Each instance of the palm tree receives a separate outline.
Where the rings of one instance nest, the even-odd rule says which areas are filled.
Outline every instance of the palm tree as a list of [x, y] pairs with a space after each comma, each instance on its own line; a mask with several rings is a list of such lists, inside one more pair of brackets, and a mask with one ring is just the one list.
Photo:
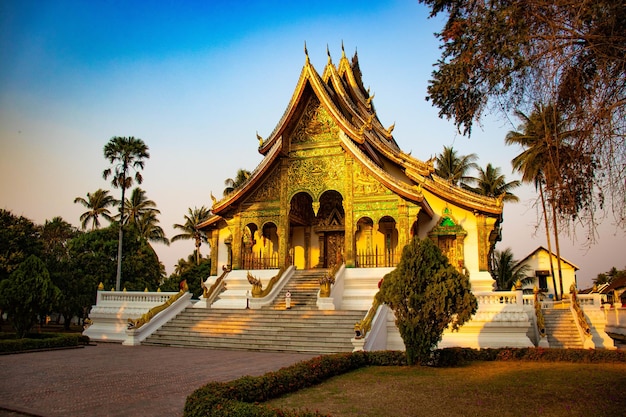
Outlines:
[[208, 242], [206, 233], [198, 228], [201, 223], [208, 219], [211, 213], [205, 206], [199, 207], [201, 208], [188, 209], [188, 215], [184, 216], [185, 220], [185, 224], [174, 224], [172, 228], [182, 230], [182, 233], [172, 237], [171, 241], [174, 242], [180, 240], [194, 240], [196, 250], [196, 262], [199, 266], [201, 257], [200, 252], [200, 247], [203, 242]]
[[492, 273], [496, 282], [498, 290], [509, 290], [519, 280], [523, 284], [531, 283], [534, 278], [526, 275], [529, 269], [529, 265], [525, 264], [519, 264], [519, 262], [513, 258], [513, 254], [510, 248], [507, 248], [503, 251], [494, 251], [494, 269]]
[[500, 168], [496, 167], [493, 167], [491, 163], [488, 163], [485, 169], [478, 167], [478, 177], [467, 181], [477, 183], [477, 187], [466, 187], [469, 189], [481, 195], [498, 198], [502, 196], [504, 202], [516, 202], [520, 199], [512, 193], [511, 190], [520, 186], [522, 182], [515, 180], [507, 183], [505, 177], [501, 172]]
[[87, 193], [87, 198], [79, 197], [75, 198], [74, 203], [80, 203], [89, 210], [80, 216], [81, 226], [84, 231], [89, 223], [93, 223], [91, 229], [92, 231], [100, 227], [99, 215], [111, 222], [113, 218], [108, 207], [115, 205], [118, 202], [110, 195], [108, 190], [97, 189], [94, 193]]
[[239, 169], [237, 172], [235, 179], [230, 178], [226, 179], [224, 183], [226, 187], [223, 192], [224, 197], [225, 196], [232, 193], [235, 190], [241, 186], [247, 181], [251, 174], [249, 170]]
[[121, 196], [119, 210], [120, 214], [117, 267], [116, 284], [116, 291], [120, 291], [123, 233], [124, 213], [125, 191], [133, 185], [133, 177], [129, 175], [131, 170], [135, 170], [134, 180], [140, 185], [143, 180], [139, 170], [144, 168], [144, 160], [149, 158], [148, 148], [142, 140], [132, 137], [114, 137], [104, 146], [104, 156], [113, 166], [103, 171], [103, 177], [105, 180], [112, 175], [112, 186], [116, 188], [121, 188]]
[[[141, 221], [141, 218], [150, 213], [156, 214], [160, 214], [160, 210], [156, 209], [156, 203], [152, 200], [148, 199], [145, 191], [138, 187], [132, 191], [131, 197], [124, 202], [124, 224], [134, 223], [135, 224]], [[119, 215], [115, 217], [119, 221]]]
[[156, 211], [149, 211], [140, 216], [136, 222], [134, 223], [138, 230], [141, 236], [150, 242], [155, 242], [164, 244], [169, 246], [170, 242], [162, 228], [157, 224], [161, 222], [156, 217], [158, 210]]
[[[523, 182], [534, 183], [535, 188], [539, 190], [546, 232], [548, 251], [552, 254], [550, 239], [550, 233], [548, 223], [548, 214], [544, 192], [544, 185], [549, 196], [548, 201], [551, 207], [555, 242], [557, 254], [557, 265], [559, 277], [561, 297], [563, 293], [561, 262], [556, 210], [554, 195], [555, 186], [558, 182], [559, 162], [559, 150], [565, 138], [572, 133], [566, 131], [560, 113], [551, 105], [536, 104], [532, 113], [528, 116], [519, 111], [515, 113], [523, 122], [517, 131], [510, 131], [505, 138], [505, 144], [510, 145], [516, 144], [522, 147], [523, 151], [512, 160], [513, 168], [521, 173]], [[555, 289], [556, 289], [555, 275], [552, 262], [550, 262], [551, 273]], [[556, 294], [558, 300], [560, 295]]]
[[470, 169], [479, 168], [475, 162], [478, 158], [476, 154], [473, 153], [468, 155], [460, 156], [457, 153], [453, 148], [444, 146], [444, 149], [442, 153], [436, 156], [435, 165], [435, 174], [449, 181], [455, 185], [459, 185], [471, 177], [466, 177], [466, 174]]

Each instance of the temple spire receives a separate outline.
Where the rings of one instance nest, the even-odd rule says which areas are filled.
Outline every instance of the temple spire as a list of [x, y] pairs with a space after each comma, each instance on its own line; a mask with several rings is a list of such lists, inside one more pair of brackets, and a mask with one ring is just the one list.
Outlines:
[[306, 63], [309, 63], [309, 58], [308, 51], [306, 43], [306, 40], [304, 43], [304, 51], [306, 58]]

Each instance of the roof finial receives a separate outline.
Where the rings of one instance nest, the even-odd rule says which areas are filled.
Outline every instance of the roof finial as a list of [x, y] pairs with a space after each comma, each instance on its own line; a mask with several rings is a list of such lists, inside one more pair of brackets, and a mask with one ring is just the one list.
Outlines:
[[328, 62], [329, 64], [332, 63], [331, 55], [329, 50], [329, 46], [327, 43], [327, 50]]
[[309, 58], [306, 42], [305, 40], [304, 45], [304, 52], [306, 57], [306, 61], [307, 63], [309, 62]]
[[344, 46], [343, 39], [341, 42], [342, 56], [342, 58], [346, 58]]

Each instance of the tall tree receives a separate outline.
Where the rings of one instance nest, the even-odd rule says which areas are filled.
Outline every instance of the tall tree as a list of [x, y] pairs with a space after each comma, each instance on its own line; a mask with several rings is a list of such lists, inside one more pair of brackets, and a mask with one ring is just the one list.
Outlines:
[[198, 228], [201, 223], [208, 219], [211, 213], [205, 206], [199, 207], [201, 208], [188, 209], [188, 214], [184, 216], [186, 222], [182, 224], [174, 224], [173, 228], [183, 232], [172, 237], [170, 241], [174, 242], [180, 240], [195, 240], [196, 264], [199, 265], [201, 257], [200, 252], [200, 247], [203, 242], [208, 242], [206, 233]]
[[502, 197], [503, 201], [508, 202], [516, 202], [520, 199], [510, 191], [520, 186], [522, 184], [517, 180], [507, 182], [499, 167], [493, 167], [489, 162], [485, 169], [478, 167], [478, 177], [466, 180], [469, 183], [476, 183], [477, 187], [467, 187], [471, 190], [479, 194], [491, 197]]
[[112, 222], [112, 217], [109, 208], [118, 202], [110, 195], [108, 190], [97, 189], [94, 193], [87, 193], [87, 199], [80, 197], [75, 198], [74, 203], [79, 203], [89, 209], [80, 216], [81, 226], [84, 231], [90, 221], [92, 225], [91, 230], [93, 230], [100, 227], [100, 222], [99, 217], [101, 216], [107, 220]]
[[104, 156], [113, 166], [103, 171], [103, 177], [105, 180], [112, 175], [112, 186], [116, 188], [121, 188], [119, 233], [118, 244], [117, 269], [116, 282], [116, 290], [119, 291], [120, 287], [122, 267], [122, 258], [123, 236], [124, 213], [125, 191], [133, 185], [133, 176], [129, 175], [133, 169], [135, 172], [134, 179], [138, 184], [142, 183], [143, 179], [139, 170], [143, 169], [145, 163], [145, 159], [149, 158], [148, 148], [142, 140], [132, 137], [114, 137], [104, 146]]
[[236, 174], [235, 178], [230, 178], [226, 179], [224, 183], [226, 187], [223, 192], [224, 197], [225, 196], [231, 193], [242, 185], [247, 181], [251, 174], [250, 171], [243, 169], [239, 169]]
[[469, 170], [479, 168], [475, 162], [478, 158], [476, 154], [473, 153], [468, 155], [458, 155], [456, 150], [451, 147], [444, 146], [443, 153], [436, 155], [435, 166], [435, 174], [451, 182], [455, 185], [462, 185], [472, 177], [466, 176]]
[[[569, 138], [569, 145], [584, 159], [575, 159], [583, 168], [588, 182], [595, 191], [582, 193], [575, 199], [560, 199], [556, 201], [558, 212], [568, 215], [579, 206], [592, 208], [583, 219], [588, 228], [595, 229], [594, 206], [602, 207], [605, 192], [609, 194], [617, 223], [623, 228], [626, 224], [626, 104], [626, 8], [623, 1], [605, 0], [525, 0], [480, 2], [465, 0], [419, 0], [430, 8], [432, 17], [442, 14], [447, 15], [447, 20], [438, 36], [442, 43], [442, 54], [435, 67], [428, 89], [428, 97], [439, 110], [440, 117], [452, 119], [462, 133], [470, 135], [473, 123], [488, 111], [508, 113], [515, 109], [529, 112], [536, 101], [551, 102], [562, 115], [566, 125], [565, 129], [577, 133]], [[565, 180], [572, 175], [568, 174], [556, 177], [564, 191], [569, 188]], [[567, 163], [556, 166], [562, 170], [572, 169]]]
[[[576, 164], [573, 154], [564, 142], [571, 133], [565, 130], [565, 126], [561, 121], [560, 113], [551, 105], [536, 104], [533, 112], [528, 116], [520, 112], [516, 113], [523, 122], [517, 131], [510, 131], [505, 138], [506, 145], [519, 145], [523, 151], [512, 160], [513, 168], [521, 173], [523, 182], [532, 182], [539, 191], [549, 251], [552, 255], [548, 217], [547, 202], [551, 209], [552, 225], [557, 255], [557, 266], [559, 277], [560, 297], [557, 293], [557, 298], [562, 297], [563, 291], [559, 238], [556, 201], [559, 193], [562, 189], [559, 178], [562, 173], [560, 166], [564, 164]], [[552, 277], [555, 282], [554, 269], [550, 261]], [[557, 287], [554, 281], [555, 293]]]
[[496, 282], [497, 288], [499, 290], [510, 290], [515, 283], [519, 280], [523, 284], [529, 283], [535, 278], [531, 277], [528, 277], [527, 274], [530, 268], [527, 264], [521, 264], [515, 259], [511, 249], [507, 248], [503, 251], [495, 251], [494, 262], [494, 266], [492, 274]]
[[476, 311], [478, 306], [476, 298], [471, 292], [471, 287], [468, 276], [462, 274], [449, 264], [448, 259], [430, 239], [414, 238], [403, 250], [398, 267], [384, 277], [380, 290], [376, 297], [381, 302], [388, 304], [395, 314], [397, 326], [405, 344], [408, 364], [424, 364], [428, 362], [432, 351], [441, 339], [444, 331], [449, 325], [452, 330], [458, 330]]

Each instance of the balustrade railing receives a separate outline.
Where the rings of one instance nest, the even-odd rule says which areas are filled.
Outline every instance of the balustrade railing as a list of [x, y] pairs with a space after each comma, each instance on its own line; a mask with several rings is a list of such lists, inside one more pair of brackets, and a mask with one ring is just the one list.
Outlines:
[[391, 249], [385, 250], [379, 250], [377, 246], [376, 248], [367, 250], [358, 251], [356, 255], [356, 267], [363, 268], [386, 267], [393, 267], [397, 265], [402, 254]]
[[278, 253], [274, 253], [270, 255], [264, 255], [261, 251], [257, 254], [253, 253], [246, 253], [242, 254], [242, 269], [252, 270], [269, 269], [277, 269], [279, 266], [278, 258]]

